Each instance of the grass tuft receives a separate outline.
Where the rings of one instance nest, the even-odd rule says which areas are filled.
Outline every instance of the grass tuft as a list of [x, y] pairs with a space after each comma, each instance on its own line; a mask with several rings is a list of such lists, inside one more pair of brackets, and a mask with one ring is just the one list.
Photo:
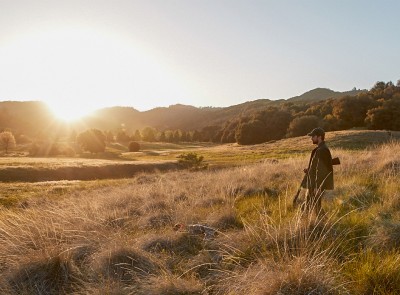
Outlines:
[[8, 281], [13, 291], [18, 294], [30, 294], [34, 289], [36, 294], [58, 294], [63, 293], [72, 294], [84, 285], [83, 276], [82, 274], [71, 258], [71, 256], [64, 252], [54, 256], [48, 257], [44, 255], [35, 257], [30, 262], [20, 265], [8, 275]]
[[156, 274], [158, 271], [158, 267], [147, 254], [137, 249], [133, 249], [124, 247], [117, 247], [111, 250], [104, 251], [96, 256], [94, 261], [93, 266], [97, 273], [101, 275], [103, 278], [107, 278], [128, 283], [132, 282], [147, 276]]

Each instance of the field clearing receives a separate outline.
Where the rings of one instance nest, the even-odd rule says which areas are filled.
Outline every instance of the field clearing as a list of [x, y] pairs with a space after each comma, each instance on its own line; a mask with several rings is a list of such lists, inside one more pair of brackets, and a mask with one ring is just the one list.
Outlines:
[[[173, 159], [183, 152], [195, 152], [204, 157], [206, 162], [212, 165], [231, 165], [255, 163], [263, 159], [282, 159], [299, 156], [303, 156], [309, 154], [312, 147], [309, 136], [307, 136], [293, 138], [283, 139], [260, 144], [245, 146], [241, 146], [237, 144], [232, 144], [212, 145], [205, 147], [199, 147], [187, 148], [183, 145], [178, 149], [171, 150], [169, 149], [144, 149], [142, 153], [127, 153], [123, 154], [124, 158], [137, 160], [142, 159], [156, 160], [157, 159]], [[396, 132], [360, 130], [349, 130], [345, 131], [339, 131], [327, 132], [326, 137], [326, 141], [331, 149], [355, 151], [369, 148], [373, 148], [378, 145], [389, 142], [392, 140], [400, 140], [400, 132]]]
[[[242, 146], [235, 144], [228, 144], [218, 145], [210, 143], [197, 144], [187, 143], [178, 144], [164, 143], [141, 143], [142, 150], [138, 152], [127, 152], [127, 147], [121, 144], [115, 143], [108, 146], [106, 152], [101, 154], [83, 154], [78, 157], [39, 158], [27, 157], [0, 157], [0, 181], [36, 181], [69, 180], [83, 180], [130, 177], [139, 172], [174, 169], [178, 169], [177, 162], [177, 157], [182, 154], [191, 152], [204, 157], [204, 162], [210, 169], [239, 166], [266, 161], [276, 161], [296, 157], [303, 157], [309, 154], [312, 148], [308, 135], [301, 137], [284, 139], [256, 145]], [[328, 132], [326, 138], [328, 144], [334, 154], [343, 150], [354, 152], [365, 149], [371, 149], [394, 140], [400, 140], [400, 132], [353, 130], [349, 131], [342, 131]]]

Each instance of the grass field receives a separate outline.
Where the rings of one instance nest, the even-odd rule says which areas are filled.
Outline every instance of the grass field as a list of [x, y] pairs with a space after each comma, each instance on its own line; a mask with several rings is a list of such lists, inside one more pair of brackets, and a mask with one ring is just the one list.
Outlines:
[[[177, 157], [184, 153], [192, 152], [204, 157], [204, 162], [211, 168], [230, 167], [251, 164], [266, 160], [276, 160], [306, 156], [310, 151], [310, 141], [308, 136], [285, 139], [256, 145], [244, 146], [233, 144], [216, 145], [209, 143], [185, 143], [181, 144], [163, 143], [141, 143], [141, 152], [127, 152], [127, 147], [118, 143], [108, 145], [106, 152], [98, 154], [85, 153], [72, 157], [61, 157], [63, 158], [15, 156], [0, 157], [0, 181], [86, 180], [130, 177], [138, 172], [171, 169], [176, 169]], [[331, 148], [338, 150], [357, 151], [371, 148], [390, 141], [400, 139], [400, 132], [372, 131], [355, 130], [351, 131], [340, 131], [327, 133], [327, 140]], [[24, 155], [27, 153], [19, 152]]]
[[[179, 150], [175, 144], [173, 148], [167, 148], [162, 146], [148, 146], [144, 145], [142, 153], [130, 153], [124, 154], [124, 158], [137, 160], [142, 159], [149, 159], [154, 160], [158, 159], [171, 160], [184, 151], [194, 151], [200, 155], [204, 156], [205, 160], [212, 166], [228, 166], [233, 165], [255, 163], [263, 159], [281, 159], [305, 155], [310, 152], [310, 140], [308, 136], [291, 138], [256, 145], [246, 146], [242, 146], [235, 144], [213, 145], [202, 146], [190, 145], [180, 145]], [[373, 147], [392, 140], [400, 140], [400, 132], [373, 131], [361, 130], [354, 130], [350, 131], [342, 131], [328, 132], [326, 139], [331, 148], [355, 151]]]
[[[247, 147], [232, 145], [197, 147], [182, 149], [152, 148], [154, 152], [162, 150], [169, 154], [152, 157], [146, 153], [136, 155], [136, 160], [144, 161], [156, 158], [171, 160], [184, 151], [193, 151], [204, 156], [210, 165], [223, 165], [225, 169], [185, 170], [171, 170], [148, 173], [139, 172], [128, 178], [80, 181], [20, 182], [0, 183], [0, 294], [400, 294], [400, 159], [400, 144], [396, 137], [389, 139], [386, 132], [351, 131], [328, 133], [327, 141], [332, 148], [333, 155], [340, 157], [342, 164], [335, 167], [335, 189], [324, 198], [323, 205], [326, 215], [320, 219], [305, 215], [291, 204], [312, 147], [309, 138], [295, 138]], [[42, 161], [39, 170], [58, 165], [103, 165], [106, 160], [86, 159], [2, 159], [1, 167], [35, 165], [35, 160]], [[173, 231], [173, 225], [178, 222], [188, 224], [200, 223], [215, 228], [219, 233], [215, 238], [207, 239], [201, 235]]]

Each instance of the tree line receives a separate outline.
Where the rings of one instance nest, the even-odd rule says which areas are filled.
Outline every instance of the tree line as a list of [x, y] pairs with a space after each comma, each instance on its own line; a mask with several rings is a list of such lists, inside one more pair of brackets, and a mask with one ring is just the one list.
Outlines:
[[377, 82], [369, 91], [359, 93], [353, 96], [348, 95], [343, 97], [308, 103], [285, 102], [280, 106], [271, 106], [247, 116], [242, 116], [228, 121], [222, 126], [216, 125], [206, 126], [200, 130], [188, 131], [175, 130], [159, 131], [154, 128], [148, 127], [141, 132], [137, 131], [130, 137], [122, 131], [118, 132], [116, 136], [117, 141], [132, 140], [136, 141], [187, 142], [195, 141], [221, 143], [256, 144], [279, 139], [306, 135], [313, 128], [320, 126], [327, 131], [334, 131], [355, 128], [364, 128], [376, 130], [400, 130], [400, 80], [395, 84], [391, 82]]
[[344, 130], [352, 128], [364, 128], [374, 130], [400, 130], [400, 79], [395, 86], [392, 82], [377, 82], [369, 91], [360, 93], [354, 96], [347, 96], [310, 103], [301, 104], [290, 102], [283, 103], [280, 107], [272, 106], [248, 116], [244, 116], [239, 118], [228, 121], [221, 129], [216, 132], [215, 141], [224, 143], [235, 142], [242, 144], [255, 144], [280, 139], [287, 137], [293, 137], [306, 135], [309, 131], [319, 125], [327, 131], [331, 131]]

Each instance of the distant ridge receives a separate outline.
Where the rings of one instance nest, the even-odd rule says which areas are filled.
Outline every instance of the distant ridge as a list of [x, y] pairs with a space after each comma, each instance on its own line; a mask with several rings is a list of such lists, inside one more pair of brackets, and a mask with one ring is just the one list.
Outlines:
[[350, 96], [354, 96], [361, 92], [365, 92], [368, 90], [360, 90], [354, 89], [350, 91], [342, 92], [337, 92], [327, 88], [316, 88], [307, 92], [306, 92], [299, 96], [297, 96], [287, 99], [287, 101], [294, 102], [311, 102], [323, 100], [345, 96], [349, 95]]
[[[205, 127], [210, 126], [223, 126], [231, 121], [241, 117], [250, 116], [260, 110], [270, 107], [279, 107], [285, 103], [290, 102], [297, 104], [308, 104], [332, 98], [339, 98], [348, 95], [353, 96], [367, 90], [358, 90], [354, 89], [346, 92], [338, 92], [325, 88], [316, 88], [300, 95], [287, 99], [272, 100], [270, 99], [257, 99], [226, 107], [196, 107], [189, 105], [177, 104], [166, 107], [159, 107], [146, 111], [138, 111], [134, 107], [126, 106], [116, 106], [99, 109], [83, 119], [83, 123], [76, 123], [73, 128], [79, 131], [88, 128], [97, 128], [103, 130], [111, 130], [115, 132], [118, 130], [125, 130], [129, 133], [133, 133], [137, 129], [142, 129], [148, 126], [161, 130], [200, 130]], [[25, 134], [31, 136], [36, 136], [40, 130], [47, 130], [47, 127], [57, 128], [54, 124], [55, 120], [54, 116], [44, 103], [37, 101], [26, 102], [12, 101], [0, 102], [0, 128], [14, 130], [15, 132]], [[35, 124], [30, 124], [30, 122], [35, 122]]]
[[96, 113], [102, 115], [87, 119], [88, 125], [102, 129], [116, 129], [123, 123], [127, 130], [134, 131], [129, 129], [133, 127], [139, 129], [149, 126], [162, 130], [169, 129], [175, 129], [188, 130], [201, 129], [207, 126], [214, 125], [222, 126], [230, 120], [243, 116], [247, 116], [260, 110], [273, 106], [279, 106], [287, 102], [300, 103], [310, 103], [331, 98], [336, 98], [348, 95], [356, 95], [363, 90], [355, 90], [344, 92], [338, 92], [325, 88], [316, 88], [298, 96], [287, 99], [272, 100], [270, 99], [257, 99], [226, 107], [196, 107], [189, 105], [177, 104], [166, 107], [159, 107], [146, 111], [141, 112], [129, 107], [115, 107], [105, 108]]

